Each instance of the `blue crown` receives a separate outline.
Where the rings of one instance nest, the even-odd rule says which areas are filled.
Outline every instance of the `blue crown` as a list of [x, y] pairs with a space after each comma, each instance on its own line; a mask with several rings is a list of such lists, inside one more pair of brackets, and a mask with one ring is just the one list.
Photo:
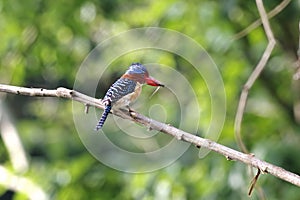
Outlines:
[[128, 70], [125, 72], [128, 74], [144, 74], [148, 73], [146, 67], [139, 63], [132, 63]]

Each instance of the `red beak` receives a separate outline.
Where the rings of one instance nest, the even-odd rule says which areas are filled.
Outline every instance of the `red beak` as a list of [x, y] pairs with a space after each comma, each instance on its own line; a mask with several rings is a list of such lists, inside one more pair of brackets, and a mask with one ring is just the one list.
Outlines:
[[150, 77], [147, 77], [145, 78], [146, 82], [146, 84], [153, 86], [160, 86], [164, 87], [164, 85], [155, 79], [149, 76]]

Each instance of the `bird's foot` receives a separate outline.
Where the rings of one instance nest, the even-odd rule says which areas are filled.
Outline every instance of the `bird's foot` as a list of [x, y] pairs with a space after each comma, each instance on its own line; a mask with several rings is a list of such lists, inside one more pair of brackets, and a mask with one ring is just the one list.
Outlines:
[[136, 111], [132, 109], [128, 106], [127, 106], [129, 114], [132, 118], [136, 118]]

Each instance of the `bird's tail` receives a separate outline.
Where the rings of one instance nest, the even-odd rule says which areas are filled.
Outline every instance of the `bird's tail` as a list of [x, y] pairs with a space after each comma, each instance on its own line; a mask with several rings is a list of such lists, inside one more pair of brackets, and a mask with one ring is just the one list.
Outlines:
[[95, 129], [96, 131], [97, 129], [97, 131], [103, 127], [105, 120], [106, 120], [109, 113], [112, 107], [111, 105], [106, 105], [105, 109]]

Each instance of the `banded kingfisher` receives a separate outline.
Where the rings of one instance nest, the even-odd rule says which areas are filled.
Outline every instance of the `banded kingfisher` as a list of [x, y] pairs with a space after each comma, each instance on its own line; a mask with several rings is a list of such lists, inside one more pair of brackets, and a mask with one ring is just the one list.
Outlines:
[[101, 102], [105, 105], [104, 111], [96, 127], [96, 131], [102, 128], [107, 117], [111, 109], [117, 109], [123, 107], [127, 107], [130, 111], [129, 105], [137, 99], [140, 94], [142, 89], [142, 85], [145, 84], [152, 86], [156, 86], [156, 87], [160, 86], [164, 87], [164, 85], [150, 76], [145, 66], [139, 63], [133, 63], [123, 75], [115, 82], [110, 87]]

